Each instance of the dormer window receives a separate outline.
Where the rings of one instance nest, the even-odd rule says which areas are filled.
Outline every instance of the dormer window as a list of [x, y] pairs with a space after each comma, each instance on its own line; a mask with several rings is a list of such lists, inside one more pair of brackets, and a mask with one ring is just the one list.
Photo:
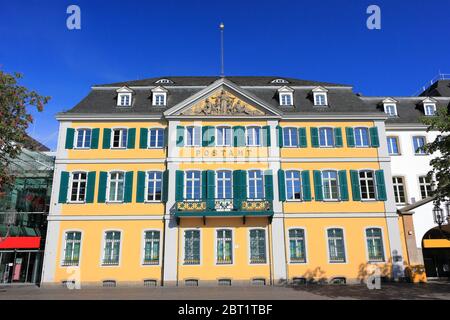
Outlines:
[[279, 78], [281, 79], [275, 79], [271, 81], [271, 83], [276, 84], [281, 84], [279, 83], [285, 84], [289, 83], [287, 80], [283, 79]]
[[313, 94], [314, 105], [317, 106], [328, 106], [328, 102], [327, 95], [328, 90], [322, 87], [318, 87], [312, 90]]
[[168, 91], [164, 88], [160, 86], [159, 86], [152, 89], [152, 105], [155, 106], [166, 106], [167, 104], [167, 93]]
[[132, 95], [133, 91], [129, 88], [125, 86], [117, 90], [116, 89], [117, 95], [117, 106], [124, 107], [128, 107], [132, 105]]
[[280, 106], [293, 106], [294, 104], [293, 98], [293, 94], [294, 90], [292, 88], [285, 86], [284, 86], [279, 89], [278, 88], [279, 102]]
[[427, 98], [423, 101], [423, 105], [424, 111], [425, 116], [434, 116], [436, 112], [436, 102], [434, 99], [430, 98]]
[[398, 115], [397, 110], [397, 101], [393, 99], [389, 98], [382, 101], [383, 105], [384, 111], [387, 115], [391, 117], [395, 117]]
[[160, 79], [155, 82], [157, 84], [173, 84], [173, 81], [168, 79]]

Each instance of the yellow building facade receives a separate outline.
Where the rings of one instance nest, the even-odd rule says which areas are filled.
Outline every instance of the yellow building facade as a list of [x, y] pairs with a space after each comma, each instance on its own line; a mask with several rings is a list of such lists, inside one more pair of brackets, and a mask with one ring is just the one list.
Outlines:
[[175, 77], [92, 87], [90, 95], [69, 111], [58, 115], [60, 129], [42, 281], [43, 285], [77, 282], [83, 285], [194, 285], [266, 285], [310, 281], [354, 283], [364, 281], [372, 274], [399, 279], [408, 262], [401, 222], [396, 213], [384, 127], [385, 115], [367, 108], [347, 86], [263, 77]]

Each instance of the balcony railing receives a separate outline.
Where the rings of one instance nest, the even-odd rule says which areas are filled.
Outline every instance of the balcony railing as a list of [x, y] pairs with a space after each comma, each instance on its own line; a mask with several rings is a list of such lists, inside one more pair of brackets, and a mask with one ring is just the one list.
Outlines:
[[205, 200], [191, 200], [177, 201], [175, 207], [176, 214], [180, 215], [185, 214], [193, 215], [197, 213], [200, 215], [211, 215], [224, 216], [233, 214], [236, 215], [271, 215], [273, 211], [272, 201], [264, 199], [245, 199], [241, 200], [227, 199], [207, 199]]
[[63, 266], [78, 266], [79, 264], [79, 260], [64, 260], [63, 262]]

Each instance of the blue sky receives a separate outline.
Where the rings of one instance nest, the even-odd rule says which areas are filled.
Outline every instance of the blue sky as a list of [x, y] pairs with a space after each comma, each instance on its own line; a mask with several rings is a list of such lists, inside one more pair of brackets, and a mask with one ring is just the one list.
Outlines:
[[[352, 84], [355, 91], [368, 95], [411, 95], [439, 72], [450, 73], [450, 0], [372, 1], [357, 0], [287, 1], [280, 0], [236, 1], [232, 0], [214, 1], [138, 1], [62, 0], [48, 1], [0, 0], [0, 68], [8, 72], [17, 71], [24, 73], [22, 84], [52, 98], [43, 113], [35, 114], [35, 123], [29, 129], [30, 134], [53, 149], [56, 147], [57, 122], [54, 118], [56, 113], [71, 108], [89, 92], [91, 85], [166, 75], [220, 75], [220, 42], [218, 25], [222, 20], [225, 24], [225, 75], [275, 75], [330, 82]], [[366, 9], [371, 3], [381, 7], [381, 30], [366, 29]], [[67, 7], [76, 3], [81, 9], [81, 30], [66, 29]]]

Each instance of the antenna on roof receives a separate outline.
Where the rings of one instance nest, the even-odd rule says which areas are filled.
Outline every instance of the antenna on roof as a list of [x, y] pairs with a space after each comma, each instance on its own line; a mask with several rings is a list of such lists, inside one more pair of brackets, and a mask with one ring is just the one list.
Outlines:
[[219, 26], [219, 27], [221, 31], [221, 77], [224, 77], [224, 25], [222, 21]]

